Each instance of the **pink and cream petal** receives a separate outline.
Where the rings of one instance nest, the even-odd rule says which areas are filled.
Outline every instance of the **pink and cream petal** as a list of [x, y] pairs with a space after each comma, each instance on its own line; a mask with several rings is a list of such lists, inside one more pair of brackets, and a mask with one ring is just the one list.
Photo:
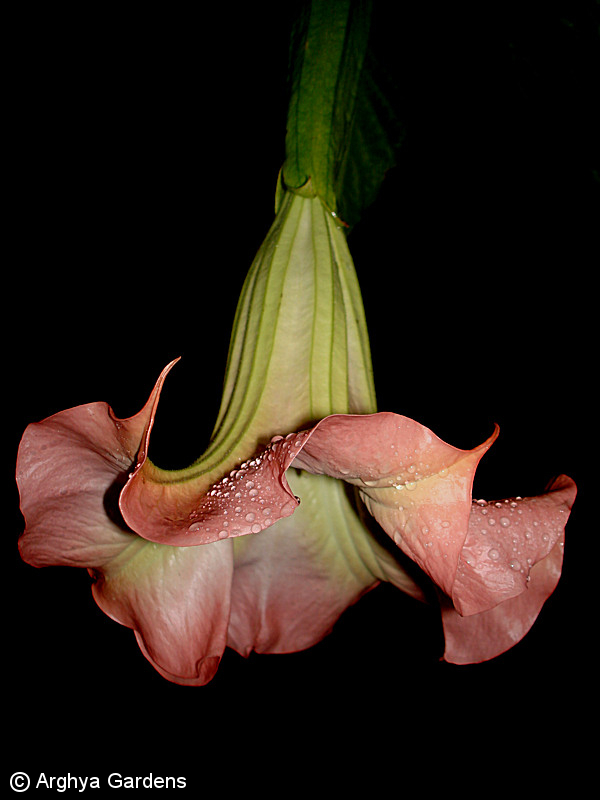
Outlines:
[[257, 535], [234, 540], [234, 571], [228, 645], [246, 656], [253, 650], [261, 653], [281, 653], [302, 650], [321, 640], [331, 629], [343, 611], [383, 579], [392, 581], [417, 598], [422, 599], [421, 590], [392, 557], [368, 535], [341, 482], [292, 470], [288, 475], [291, 488], [302, 497], [302, 503], [293, 516], [281, 519], [277, 525]]
[[[216, 481], [214, 473], [188, 477], [189, 470], [169, 472], [157, 469], [149, 460], [141, 460], [121, 493], [120, 506], [123, 517], [131, 528], [149, 541], [178, 546], [188, 546], [213, 543], [223, 539], [258, 533], [283, 518], [291, 515], [298, 505], [298, 501], [288, 486], [285, 473], [308, 437], [309, 432], [300, 432], [286, 437], [276, 436], [266, 448]], [[265, 508], [271, 509], [268, 515], [261, 512]]]
[[397, 545], [426, 572], [445, 593], [452, 596], [459, 559], [466, 538], [470, 512], [473, 477], [479, 461], [498, 435], [497, 428], [489, 439], [477, 448], [466, 451], [448, 445], [419, 423], [399, 415], [383, 412], [367, 416], [332, 416], [322, 421], [315, 427], [294, 464], [315, 473], [324, 473], [339, 477], [357, 486], [368, 510]]
[[40, 422], [29, 425], [22, 438], [18, 454], [16, 475], [26, 527], [19, 541], [20, 552], [26, 562], [39, 567], [51, 565], [100, 566], [118, 554], [131, 543], [133, 536], [123, 523], [118, 510], [118, 495], [134, 462], [145, 431], [153, 420], [164, 379], [172, 366], [174, 361], [163, 370], [144, 408], [136, 415], [127, 419], [118, 419], [106, 403], [100, 402], [80, 406], [60, 412]]
[[[480, 548], [471, 543], [465, 552], [470, 564], [465, 563], [462, 573], [463, 585], [471, 584], [470, 592], [483, 590], [488, 597], [491, 587], [497, 589], [498, 603], [487, 610], [468, 616], [461, 616], [447, 598], [440, 597], [446, 646], [444, 660], [457, 664], [476, 663], [491, 659], [511, 648], [525, 636], [537, 618], [545, 602], [557, 586], [562, 571], [565, 526], [576, 495], [576, 486], [569, 477], [562, 475], [551, 483], [546, 494], [539, 497], [516, 499], [485, 504], [475, 504], [468, 542], [481, 543], [479, 536], [471, 535], [484, 522], [490, 527], [481, 534], [486, 543]], [[483, 553], [487, 549], [487, 556], [494, 563], [496, 570], [488, 570]], [[494, 519], [494, 524], [490, 526], [488, 519]]]
[[526, 635], [536, 620], [545, 602], [557, 586], [562, 571], [564, 534], [558, 538], [546, 557], [536, 563], [531, 569], [526, 590], [486, 611], [466, 617], [459, 615], [447, 598], [440, 598], [445, 641], [444, 660], [457, 664], [477, 663], [491, 659], [510, 649]]
[[476, 501], [472, 506], [467, 537], [461, 555], [452, 597], [456, 608], [464, 617], [493, 608], [507, 600], [532, 591], [530, 579], [536, 564], [545, 561], [551, 552], [556, 551], [559, 542], [564, 542], [564, 529], [576, 496], [576, 486], [568, 476], [560, 476], [549, 487], [545, 494], [537, 497], [515, 498], [494, 502]]
[[134, 630], [140, 649], [160, 674], [170, 681], [185, 685], [202, 685], [211, 680], [217, 669], [226, 644], [233, 563], [232, 542], [224, 542], [208, 547], [185, 548], [160, 545], [136, 537], [130, 547], [94, 576], [93, 595], [100, 608], [114, 620]]
[[26, 527], [19, 544], [23, 559], [34, 566], [61, 565], [87, 567], [94, 578], [93, 594], [100, 608], [115, 620], [133, 629], [142, 652], [163, 676], [178, 683], [198, 685], [210, 681], [216, 670], [226, 642], [233, 561], [231, 542], [208, 548], [173, 548], [150, 543], [127, 528], [118, 510], [118, 497], [132, 466], [143, 456], [147, 434], [151, 428], [162, 384], [174, 361], [162, 373], [143, 411], [128, 419], [118, 419], [106, 403], [93, 403], [64, 411], [27, 428], [19, 450], [17, 477]]

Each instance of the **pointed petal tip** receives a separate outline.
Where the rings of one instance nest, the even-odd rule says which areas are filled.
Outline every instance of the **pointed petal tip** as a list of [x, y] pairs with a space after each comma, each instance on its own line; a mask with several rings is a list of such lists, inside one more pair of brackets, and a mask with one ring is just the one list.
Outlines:
[[571, 509], [576, 498], [577, 492], [577, 486], [574, 480], [569, 476], [563, 473], [550, 480], [545, 489], [546, 493], [555, 492], [560, 492], [564, 494], [563, 500], [570, 510]]

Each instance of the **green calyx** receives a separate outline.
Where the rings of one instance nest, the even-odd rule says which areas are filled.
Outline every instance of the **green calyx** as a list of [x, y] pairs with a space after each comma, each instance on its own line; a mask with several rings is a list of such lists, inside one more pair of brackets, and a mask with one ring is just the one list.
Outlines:
[[225, 452], [246, 457], [274, 435], [296, 430], [333, 413], [373, 413], [376, 408], [368, 335], [357, 277], [341, 226], [319, 198], [284, 191], [276, 218], [248, 273], [238, 305], [230, 347], [222, 402], [211, 444], [199, 463]]

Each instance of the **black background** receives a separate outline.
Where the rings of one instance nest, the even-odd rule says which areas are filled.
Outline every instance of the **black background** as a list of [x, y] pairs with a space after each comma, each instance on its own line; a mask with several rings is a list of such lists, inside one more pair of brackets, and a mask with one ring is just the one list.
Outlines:
[[[227, 650], [215, 680], [203, 688], [178, 687], [163, 680], [141, 656], [132, 633], [103, 616], [92, 600], [86, 572], [64, 568], [36, 570], [20, 562], [15, 543], [23, 527], [13, 475], [17, 445], [25, 425], [69, 406], [105, 399], [122, 418], [139, 411], [164, 364], [183, 355], [166, 383], [153, 439], [153, 460], [162, 466], [184, 466], [202, 452], [216, 417], [233, 314], [245, 273], [273, 218], [274, 186], [284, 155], [287, 47], [291, 6], [230, 6], [188, 14], [165, 8], [128, 14], [122, 8], [68, 13], [47, 10], [13, 21], [9, 64], [8, 255], [5, 261], [5, 398], [9, 404], [7, 564], [10, 568], [5, 689], [18, 703], [9, 718], [11, 741], [9, 769], [54, 774], [182, 774], [193, 788], [202, 788], [218, 758], [248, 785], [274, 784], [275, 767], [300, 783], [315, 765], [333, 765], [327, 776], [366, 778], [395, 770], [405, 748], [473, 747], [482, 732], [493, 737], [505, 723], [546, 743], [556, 714], [580, 709], [594, 641], [583, 593], [586, 538], [584, 453], [593, 450], [592, 381], [597, 350], [592, 340], [597, 250], [590, 250], [598, 213], [597, 34], [593, 2], [485, 5], [454, 11], [443, 5], [378, 4], [375, 25], [380, 55], [398, 84], [398, 107], [406, 132], [397, 168], [388, 174], [378, 199], [349, 237], [363, 293], [371, 341], [379, 408], [414, 417], [456, 447], [475, 447], [500, 423], [500, 438], [478, 467], [474, 494], [490, 498], [541, 493], [550, 479], [563, 471], [575, 479], [581, 490], [567, 529], [563, 578], [525, 641], [489, 664], [458, 667], [439, 662], [443, 641], [438, 614], [383, 585], [347, 611], [327, 640], [303, 654], [243, 658]], [[339, 743], [353, 756], [351, 772], [331, 755]], [[488, 764], [502, 763], [511, 754], [496, 747]], [[363, 756], [366, 745], [377, 749], [377, 759]]]

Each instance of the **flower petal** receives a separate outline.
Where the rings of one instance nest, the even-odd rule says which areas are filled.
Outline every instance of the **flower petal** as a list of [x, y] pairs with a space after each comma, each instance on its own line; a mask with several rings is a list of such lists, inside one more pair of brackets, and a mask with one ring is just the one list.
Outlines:
[[[306, 440], [308, 432], [291, 434], [285, 439], [278, 437], [264, 450], [213, 484], [209, 475], [189, 481], [181, 481], [176, 471], [172, 483], [167, 482], [168, 473], [163, 470], [156, 470], [150, 461], [145, 459], [145, 452], [121, 493], [120, 506], [123, 517], [131, 528], [150, 541], [178, 546], [199, 545], [259, 532], [292, 513], [298, 507], [298, 500], [289, 488], [285, 475], [286, 471]], [[268, 516], [260, 513], [259, 499], [262, 507], [272, 509]]]
[[114, 620], [135, 630], [136, 639], [143, 653], [161, 675], [172, 682], [185, 685], [204, 685], [215, 675], [226, 644], [230, 593], [233, 565], [232, 542], [224, 542], [207, 547], [185, 548], [154, 544], [135, 536], [134, 542], [118, 557], [111, 560], [96, 577], [93, 587], [93, 595], [100, 608]]
[[[302, 496], [302, 503], [293, 516], [281, 519], [277, 525], [255, 537], [245, 537], [234, 541], [234, 572], [228, 644], [246, 657], [252, 650], [262, 653], [281, 653], [302, 650], [321, 640], [330, 630], [343, 611], [382, 580], [390, 581], [412, 596], [422, 599], [421, 591], [390, 553], [369, 536], [352, 503], [347, 489], [340, 481], [293, 470], [287, 474], [292, 490]], [[262, 513], [270, 513], [270, 509], [263, 507]]]
[[231, 543], [224, 542], [211, 548], [171, 548], [146, 541], [127, 528], [118, 511], [118, 494], [152, 425], [162, 385], [173, 362], [164, 369], [143, 411], [128, 419], [119, 420], [106, 403], [93, 403], [64, 411], [27, 427], [19, 449], [17, 476], [26, 528], [19, 542], [22, 559], [35, 566], [60, 565], [87, 567], [95, 580], [92, 589], [95, 600], [107, 615], [134, 630], [142, 652], [165, 678], [183, 684], [204, 684], [214, 675], [226, 642], [233, 557]]
[[[155, 468], [145, 457], [151, 425], [145, 437], [146, 444], [137, 467], [121, 494], [120, 507], [124, 518], [131, 528], [150, 541], [182, 546], [196, 545], [259, 532], [294, 512], [299, 503], [286, 481], [286, 472], [291, 465], [311, 472], [345, 480], [359, 487], [370, 511], [391, 536], [395, 537], [403, 514], [402, 497], [410, 493], [414, 510], [439, 516], [443, 512], [456, 518], [452, 534], [464, 541], [470, 506], [472, 477], [478, 461], [494, 440], [497, 432], [487, 442], [472, 451], [459, 450], [443, 442], [424, 426], [403, 416], [382, 412], [370, 415], [334, 415], [324, 418], [309, 430], [274, 437], [269, 446], [216, 483], [195, 479], [184, 482], [176, 471], [169, 483], [169, 473]], [[419, 552], [427, 553], [414, 531], [416, 522], [411, 518], [402, 547], [419, 564]], [[265, 518], [256, 514], [256, 504], [260, 499], [273, 513]], [[450, 584], [456, 569], [456, 562], [446, 581]]]
[[[384, 412], [370, 415], [331, 415], [307, 431], [276, 438], [263, 452], [221, 480], [200, 497], [182, 491], [181, 485], [154, 484], [133, 478], [122, 494], [123, 515], [146, 538], [175, 545], [198, 544], [260, 532], [291, 515], [299, 504], [285, 477], [290, 466], [318, 475], [341, 479], [357, 487], [368, 510], [402, 551], [415, 561], [450, 599], [459, 615], [478, 615], [525, 593], [531, 569], [550, 555], [564, 530], [562, 495], [555, 490], [542, 498], [483, 505], [470, 501], [474, 474], [480, 459], [498, 436], [498, 428], [481, 446], [466, 451], [448, 445], [423, 426], [403, 416]], [[325, 556], [320, 561], [311, 554], [322, 534], [304, 513], [300, 519], [280, 523], [278, 532], [236, 549], [241, 574], [234, 577], [231, 642], [243, 652], [253, 647], [276, 652], [303, 647], [299, 642], [321, 638], [324, 629], [341, 614], [331, 595], [336, 585], [344, 607], [355, 600], [370, 582], [338, 588], [334, 563], [344, 548], [337, 545], [335, 557]], [[294, 603], [302, 605], [304, 592], [311, 602], [330, 607], [331, 614], [314, 613], [315, 628], [304, 627], [309, 616], [299, 614], [282, 625]], [[251, 610], [234, 598], [260, 596], [258, 608]], [[311, 490], [312, 502], [329, 510], [332, 498], [320, 498]], [[324, 563], [333, 568], [330, 584], [323, 569]], [[286, 573], [288, 561], [297, 571], [291, 576]], [[541, 604], [528, 622], [531, 626]]]
[[549, 488], [549, 492], [539, 497], [510, 499], [489, 503], [478, 501], [473, 503], [467, 539], [461, 553], [454, 591], [460, 602], [458, 609], [464, 616], [490, 609], [508, 599], [519, 595], [528, 588], [531, 568], [549, 555], [564, 536], [564, 528], [575, 498], [576, 488], [574, 482], [566, 476], [561, 476]]
[[444, 592], [460, 604], [461, 598], [455, 591], [455, 582], [459, 559], [467, 535], [474, 473], [480, 459], [498, 435], [497, 428], [488, 440], [473, 450], [461, 450], [445, 443], [428, 429], [413, 420], [396, 414], [382, 412], [366, 416], [332, 416], [320, 422], [314, 429], [294, 464], [312, 472], [333, 475], [357, 485], [367, 508], [396, 544], [422, 568]]
[[[490, 584], [495, 587], [499, 598], [509, 597], [490, 608], [471, 616], [461, 616], [446, 598], [441, 599], [442, 615], [446, 644], [444, 659], [455, 664], [476, 663], [491, 659], [510, 648], [524, 637], [535, 621], [544, 603], [554, 590], [560, 577], [563, 559], [564, 529], [576, 495], [576, 486], [569, 477], [562, 475], [549, 486], [547, 493], [539, 497], [475, 506], [469, 529], [468, 545], [465, 551], [470, 562], [460, 569], [460, 579], [464, 591], [471, 595], [482, 592], [489, 598]], [[496, 569], [490, 569], [489, 558]], [[490, 527], [488, 519], [496, 520]], [[487, 510], [487, 515], [481, 515], [481, 510]], [[481, 525], [488, 525], [489, 531]]]
[[143, 435], [153, 420], [164, 379], [176, 361], [172, 361], [162, 372], [147, 403], [139, 413], [129, 419], [117, 419], [107, 403], [99, 402], [68, 409], [27, 427], [19, 447], [16, 475], [26, 527], [19, 541], [20, 552], [26, 562], [38, 567], [51, 565], [100, 566], [119, 553], [132, 542], [132, 532], [128, 531], [118, 513], [117, 498], [138, 450]]

